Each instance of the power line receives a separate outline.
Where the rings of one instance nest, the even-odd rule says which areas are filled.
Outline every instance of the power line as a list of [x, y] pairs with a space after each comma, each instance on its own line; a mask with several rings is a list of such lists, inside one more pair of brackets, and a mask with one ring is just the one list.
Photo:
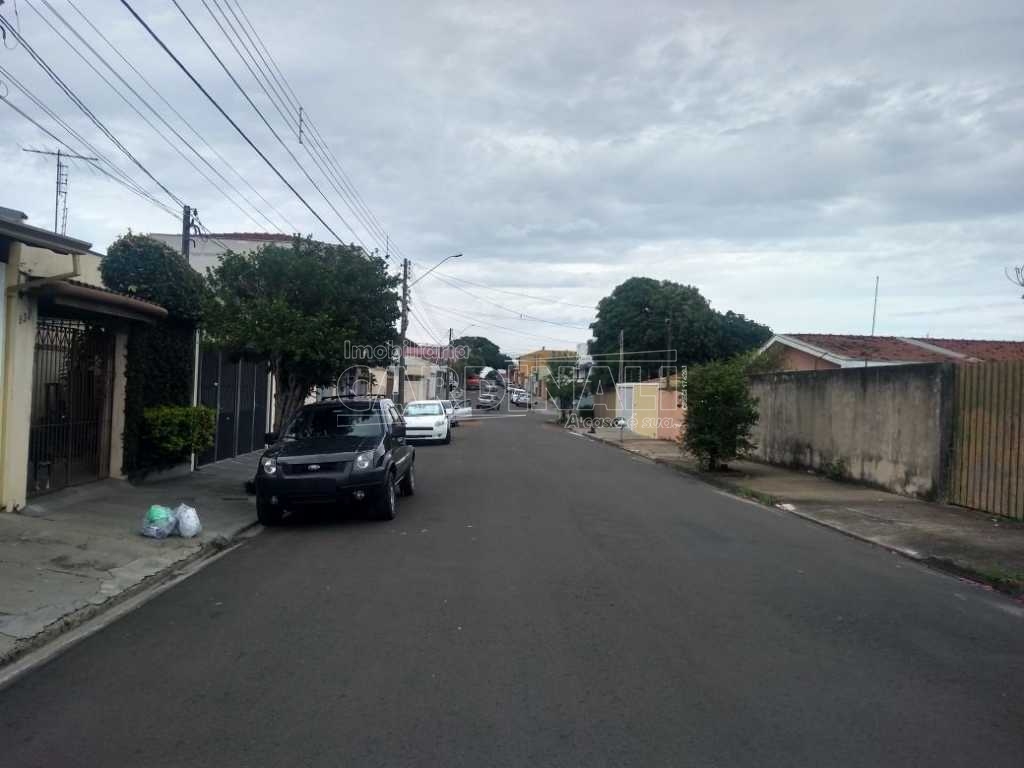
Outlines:
[[[328, 157], [329, 165], [333, 165], [343, 183], [350, 191], [354, 199], [377, 229], [378, 234], [387, 237], [386, 231], [360, 194], [323, 137], [321, 132], [309, 116], [308, 110], [304, 110], [305, 118], [309, 125], [312, 134], [324, 155]], [[268, 69], [285, 94], [293, 110], [304, 111], [300, 101], [273, 56], [256, 29], [241, 3], [235, 0], [235, 4], [246, 24], [256, 40], [258, 53], [261, 49], [266, 56], [263, 63], [268, 63]], [[405, 255], [396, 247], [395, 251], [399, 255]], [[229, 8], [231, 0], [224, 0]]]
[[[322, 153], [314, 153], [309, 142], [303, 142], [296, 118], [289, 114], [288, 105], [281, 106], [285, 100], [278, 89], [256, 59], [218, 0], [211, 0], [224, 20], [224, 25], [210, 7], [206, 0], [201, 0], [204, 7], [222, 34], [287, 127], [303, 146], [307, 154], [327, 181], [377, 244], [383, 246], [386, 235], [375, 232], [372, 226], [368, 226], [364, 217], [325, 165]], [[254, 46], [252, 39], [245, 30], [231, 6], [225, 3], [249, 42], [250, 46]], [[357, 234], [337, 209], [333, 209], [357, 238]], [[257, 49], [261, 60], [266, 61]], [[243, 55], [243, 49], [248, 56]]]
[[[75, 54], [137, 115], [201, 176], [210, 186], [221, 194], [245, 216], [260, 228], [264, 225], [260, 222], [202, 170], [195, 162], [182, 151], [181, 147], [169, 138], [145, 115], [62, 33], [52, 24], [30, 0], [25, 0], [28, 5]], [[252, 207], [272, 226], [276, 228], [272, 220], [261, 213], [258, 207], [254, 205], [205, 158], [172, 126], [101, 56], [47, 0], [41, 0], [45, 5], [106, 68], [145, 106], [189, 149], [240, 197]]]
[[[180, 214], [150, 193], [94, 145], [80, 134], [35, 95], [10, 72], [0, 65], [0, 74], [13, 85], [45, 114], [64, 129], [68, 134], [90, 150], [111, 168], [113, 172], [109, 171], [99, 164], [91, 163], [89, 165], [123, 186], [133, 193], [147, 200], [178, 218]], [[71, 146], [56, 136], [37, 121], [7, 99], [3, 99], [12, 109], [53, 139], [69, 147]], [[72, 148], [76, 153], [81, 151], [77, 148]]]
[[58, 85], [65, 94], [115, 146], [173, 200], [179, 205], [184, 206], [184, 202], [153, 175], [145, 165], [135, 157], [75, 93], [6, 19], [0, 16], [0, 24], [8, 30], [54, 83]]
[[518, 316], [522, 319], [531, 320], [547, 324], [579, 330], [588, 330], [588, 328], [569, 323], [559, 321], [549, 320], [528, 314], [503, 305], [475, 294], [442, 277], [438, 276], [440, 279], [451, 287], [464, 293], [478, 300]]
[[[344, 244], [343, 240], [315, 209], [310, 205], [294, 186], [256, 145], [190, 71], [134, 9], [127, 0], [121, 0], [122, 3], [142, 26], [183, 72], [221, 114], [289, 189], [329, 232], [337, 239], [339, 243]], [[214, 53], [215, 58], [220, 61], [219, 57]], [[227, 71], [222, 62], [222, 67]]]
[[[211, 144], [205, 138], [181, 113], [138, 69], [103, 33], [84, 12], [80, 10], [73, 0], [66, 1], [93, 31], [121, 60], [190, 131], [194, 136], [244, 184], [294, 232], [298, 230], [292, 222], [275, 206]], [[272, 223], [275, 229], [281, 229]]]
[[440, 271], [435, 274], [446, 278], [492, 291], [514, 296], [531, 299], [540, 302], [558, 304], [566, 306], [594, 311], [595, 306], [582, 305], [555, 299], [547, 298], [509, 290], [496, 288], [481, 283], [468, 280], [464, 278], [458, 277]]
[[421, 299], [420, 304], [431, 307], [471, 320], [480, 325], [491, 327], [520, 335], [574, 345], [579, 342], [574, 341], [525, 332], [481, 320], [478, 315], [459, 312], [450, 308], [432, 304], [426, 302]]
[[[196, 26], [177, 0], [172, 0], [172, 2], [201, 41], [259, 117], [331, 209], [352, 233], [365, 251], [369, 252], [369, 249], [344, 217], [333, 204], [270, 123], [265, 116], [204, 36]], [[341, 244], [346, 244], [340, 237], [319, 215], [315, 214]], [[144, 22], [142, 22], [162, 47], [170, 54], [169, 50], [166, 46]], [[219, 105], [203, 88], [204, 93], [227, 118], [227, 114]], [[198, 83], [179, 60], [171, 54], [175, 60], [198, 86]], [[140, 21], [142, 20], [126, 0], [121, 1]], [[255, 150], [257, 146], [251, 142], [243, 132], [243, 136]], [[232, 119], [232, 125], [241, 131]], [[289, 184], [294, 193], [299, 193]], [[281, 179], [285, 180], [283, 175], [279, 174]], [[269, 163], [261, 152], [261, 156]]]

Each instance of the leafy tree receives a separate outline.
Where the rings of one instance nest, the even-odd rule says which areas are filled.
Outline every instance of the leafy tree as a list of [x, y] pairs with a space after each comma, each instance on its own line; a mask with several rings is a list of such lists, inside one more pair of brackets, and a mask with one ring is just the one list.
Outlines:
[[687, 411], [684, 444], [706, 469], [714, 470], [722, 467], [723, 463], [735, 458], [753, 447], [749, 433], [758, 420], [757, 400], [750, 395], [747, 373], [748, 357], [741, 356], [731, 360], [706, 363], [688, 368], [687, 397]]
[[[627, 352], [655, 350], [655, 354], [625, 355], [625, 366], [639, 368], [641, 381], [657, 376], [663, 366], [684, 366], [730, 357], [758, 346], [771, 336], [770, 329], [733, 312], [721, 313], [715, 311], [695, 287], [643, 277], [633, 277], [616, 287], [611, 294], [599, 302], [596, 322], [591, 324], [593, 339], [590, 344], [590, 352], [604, 365], [617, 370], [619, 347], [619, 332], [623, 332]], [[670, 362], [656, 351], [670, 349], [676, 350], [676, 362]]]
[[170, 406], [190, 406], [192, 397], [195, 327], [201, 316], [206, 287], [202, 276], [191, 268], [183, 256], [165, 244], [145, 236], [128, 233], [109, 246], [100, 266], [102, 280], [108, 288], [159, 304], [169, 312], [168, 320], [153, 324], [133, 323], [130, 328], [126, 353], [125, 421], [123, 439], [122, 471], [132, 476], [168, 464], [168, 455], [148, 437], [145, 419], [146, 409]]
[[160, 304], [177, 320], [196, 322], [201, 316], [205, 286], [203, 277], [192, 268], [181, 254], [163, 243], [146, 236], [129, 233], [116, 240], [108, 249], [100, 265], [102, 279], [105, 285], [113, 290]]
[[218, 265], [208, 270], [207, 279], [212, 294], [206, 310], [206, 329], [215, 342], [245, 355], [268, 360], [276, 379], [275, 423], [279, 428], [295, 413], [314, 386], [332, 384], [345, 369], [359, 362], [351, 347], [398, 342], [395, 322], [399, 317], [398, 278], [389, 274], [385, 261], [354, 246], [332, 245], [297, 238], [291, 245], [268, 245], [257, 251], [244, 254], [229, 252], [221, 257]]
[[501, 352], [499, 346], [487, 338], [478, 336], [464, 336], [453, 340], [453, 345], [457, 347], [462, 346], [468, 348], [469, 354], [466, 360], [466, 364], [471, 367], [482, 367], [487, 366], [499, 369], [505, 368], [507, 361], [507, 356]]
[[1006, 271], [1006, 275], [1009, 280], [1019, 286], [1024, 288], [1024, 263], [1023, 265], [1014, 267], [1012, 273], [1008, 268]]

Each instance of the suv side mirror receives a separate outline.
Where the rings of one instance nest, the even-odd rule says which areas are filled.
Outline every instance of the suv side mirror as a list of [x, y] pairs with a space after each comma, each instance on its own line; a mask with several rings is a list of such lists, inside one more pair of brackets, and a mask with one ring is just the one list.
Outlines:
[[274, 431], [270, 432], [265, 432], [265, 444], [272, 444], [278, 441], [279, 437], [279, 433]]
[[391, 433], [393, 437], [400, 438], [404, 438], [406, 435], [406, 425], [403, 423], [393, 423], [391, 429]]

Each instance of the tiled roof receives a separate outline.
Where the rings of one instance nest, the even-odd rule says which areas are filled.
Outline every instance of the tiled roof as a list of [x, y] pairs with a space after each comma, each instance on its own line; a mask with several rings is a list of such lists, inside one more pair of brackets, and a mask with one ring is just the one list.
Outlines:
[[966, 359], [987, 361], [1024, 360], [1024, 341], [1004, 341], [932, 338], [798, 333], [784, 336], [842, 357], [879, 362], [908, 362], [917, 363], [940, 362], [953, 362]]
[[948, 339], [930, 339], [917, 339], [955, 352], [990, 362], [1014, 360], [1024, 360], [1024, 342], [1016, 341], [982, 340]]

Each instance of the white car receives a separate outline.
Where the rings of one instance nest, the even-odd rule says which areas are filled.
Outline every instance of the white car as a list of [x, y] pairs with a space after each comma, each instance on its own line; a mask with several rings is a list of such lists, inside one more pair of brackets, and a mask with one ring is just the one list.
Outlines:
[[406, 425], [406, 440], [431, 440], [440, 441], [446, 444], [451, 443], [451, 422], [446, 412], [444, 404], [441, 400], [426, 400], [422, 401], [413, 401], [405, 405], [403, 415]]
[[460, 420], [472, 418], [473, 414], [472, 404], [467, 400], [453, 400], [455, 420], [455, 424]]
[[519, 389], [510, 389], [509, 394], [510, 404], [524, 407], [530, 404], [530, 395], [525, 390]]

